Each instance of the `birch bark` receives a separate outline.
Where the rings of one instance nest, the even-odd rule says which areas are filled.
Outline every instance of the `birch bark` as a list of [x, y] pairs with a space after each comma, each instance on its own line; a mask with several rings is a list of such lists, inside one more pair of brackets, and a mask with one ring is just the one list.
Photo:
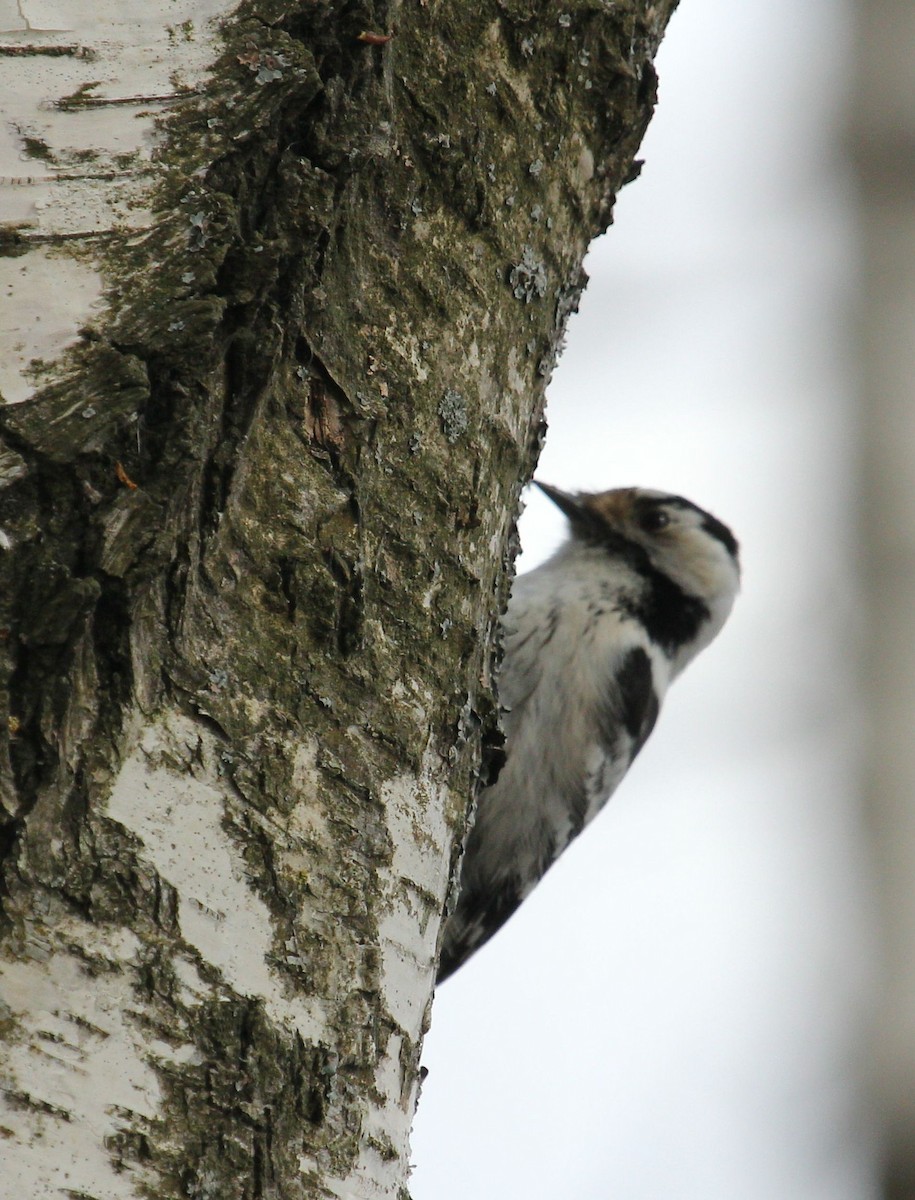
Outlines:
[[655, 102], [654, 54], [674, 2], [321, 3], [124, 0], [112, 10], [76, 0], [22, 0], [1, 7], [0, 76], [6, 106], [0, 186], [0, 650], [3, 945], [0, 949], [3, 1187], [11, 1197], [390, 1197], [404, 1194], [421, 1043], [429, 1012], [438, 928], [478, 773], [490, 769], [499, 746], [492, 689], [493, 634], [510, 575], [515, 512], [542, 438], [544, 386], [584, 279], [580, 263], [590, 238], [606, 226]]

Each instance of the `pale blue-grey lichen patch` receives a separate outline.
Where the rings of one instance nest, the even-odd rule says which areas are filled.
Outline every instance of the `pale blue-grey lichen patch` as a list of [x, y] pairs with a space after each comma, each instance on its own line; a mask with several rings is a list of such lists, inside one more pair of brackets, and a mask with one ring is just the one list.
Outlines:
[[510, 269], [508, 281], [516, 298], [528, 303], [544, 295], [547, 285], [547, 274], [544, 262], [538, 259], [531, 246], [524, 246], [521, 260]]
[[452, 389], [447, 389], [442, 396], [438, 406], [438, 414], [440, 418], [443, 432], [447, 441], [452, 444], [456, 442], [466, 433], [469, 423], [465, 399], [460, 393]]

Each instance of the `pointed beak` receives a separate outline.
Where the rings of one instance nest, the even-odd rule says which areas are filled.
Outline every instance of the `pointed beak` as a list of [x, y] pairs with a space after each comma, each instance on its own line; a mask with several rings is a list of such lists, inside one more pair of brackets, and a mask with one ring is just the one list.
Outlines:
[[580, 498], [549, 485], [536, 480], [532, 482], [572, 521], [580, 522], [585, 515]]

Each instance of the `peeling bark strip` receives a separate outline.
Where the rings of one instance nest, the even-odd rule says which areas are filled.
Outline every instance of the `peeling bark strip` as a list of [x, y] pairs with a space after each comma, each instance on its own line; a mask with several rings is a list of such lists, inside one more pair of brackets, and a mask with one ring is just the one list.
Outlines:
[[217, 0], [127, 0], [114, 8], [21, 1], [15, 26], [0, 33], [0, 80], [10, 101], [0, 177], [0, 393], [0, 775], [3, 920], [0, 1113], [4, 1189], [32, 1197], [401, 1197], [422, 1036], [426, 1025], [439, 923], [483, 748], [497, 744], [491, 681], [492, 631], [505, 597], [520, 484], [530, 475], [542, 432], [543, 388], [584, 280], [580, 262], [590, 239], [606, 226], [655, 101], [653, 57], [674, 1], [337, 4], [267, 0], [233, 9]]

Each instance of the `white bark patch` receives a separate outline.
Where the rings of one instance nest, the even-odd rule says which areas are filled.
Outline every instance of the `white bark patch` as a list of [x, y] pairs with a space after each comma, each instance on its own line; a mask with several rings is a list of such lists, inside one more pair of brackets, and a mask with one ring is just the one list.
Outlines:
[[11, 1197], [105, 1196], [106, 1200], [131, 1200], [157, 1181], [139, 1165], [116, 1164], [106, 1142], [123, 1131], [134, 1131], [157, 1117], [161, 1099], [155, 1062], [192, 1059], [194, 1047], [175, 1048], [150, 1037], [148, 1029], [136, 1019], [143, 1007], [133, 987], [136, 940], [128, 931], [112, 932], [62, 917], [55, 929], [53, 948], [38, 929], [31, 940], [32, 957], [14, 961], [0, 960], [0, 1015], [15, 1024], [0, 1072], [0, 1131], [3, 1141], [0, 1195]]
[[[5, 117], [0, 127], [0, 222], [15, 227], [29, 249], [24, 255], [3, 260], [0, 278], [0, 327], [5, 336], [0, 344], [0, 397], [7, 402], [24, 400], [35, 389], [31, 360], [56, 360], [90, 318], [103, 284], [82, 239], [113, 231], [128, 233], [149, 225], [149, 195], [160, 167], [152, 159], [160, 135], [156, 121], [180, 100], [201, 88], [205, 73], [219, 52], [217, 22], [236, 7], [230, 0], [121, 0], [116, 4], [100, 4], [93, 0], [8, 0], [0, 5], [0, 89]], [[49, 241], [57, 246], [52, 259], [43, 248]], [[15, 289], [15, 308], [8, 307], [10, 287]]]
[[409, 1133], [416, 1101], [416, 1082], [407, 1077], [399, 1056], [406, 1036], [417, 1046], [423, 1034], [434, 969], [434, 957], [441, 913], [439, 899], [444, 893], [450, 853], [450, 838], [446, 815], [450, 807], [443, 795], [442, 763], [428, 751], [418, 779], [408, 773], [395, 777], [381, 788], [394, 850], [393, 862], [381, 884], [382, 906], [379, 928], [383, 975], [383, 992], [390, 1017], [402, 1031], [392, 1036], [376, 1072], [375, 1085], [378, 1101], [370, 1105], [363, 1121], [360, 1155], [355, 1171], [337, 1193], [341, 1197], [369, 1200], [400, 1196], [403, 1185], [403, 1164], [409, 1160]]
[[159, 875], [177, 891], [180, 933], [208, 963], [219, 970], [227, 985], [240, 994], [261, 999], [270, 1018], [286, 1028], [296, 1029], [307, 1042], [320, 1041], [326, 1025], [319, 1007], [287, 996], [285, 984], [267, 962], [278, 950], [269, 909], [251, 887], [239, 849], [223, 828], [228, 790], [217, 774], [218, 757], [210, 734], [187, 719], [174, 717], [146, 727], [135, 750], [122, 766], [109, 799], [108, 814], [141, 840], [144, 853]]
[[594, 175], [594, 158], [593, 153], [588, 146], [583, 145], [580, 152], [576, 165], [577, 169], [576, 173], [579, 186], [583, 192]]
[[33, 363], [51, 361], [76, 340], [77, 332], [90, 316], [101, 297], [102, 280], [98, 272], [85, 263], [63, 254], [37, 247], [23, 257], [0, 258], [0, 396], [6, 403], [17, 403], [29, 397], [35, 385]]

